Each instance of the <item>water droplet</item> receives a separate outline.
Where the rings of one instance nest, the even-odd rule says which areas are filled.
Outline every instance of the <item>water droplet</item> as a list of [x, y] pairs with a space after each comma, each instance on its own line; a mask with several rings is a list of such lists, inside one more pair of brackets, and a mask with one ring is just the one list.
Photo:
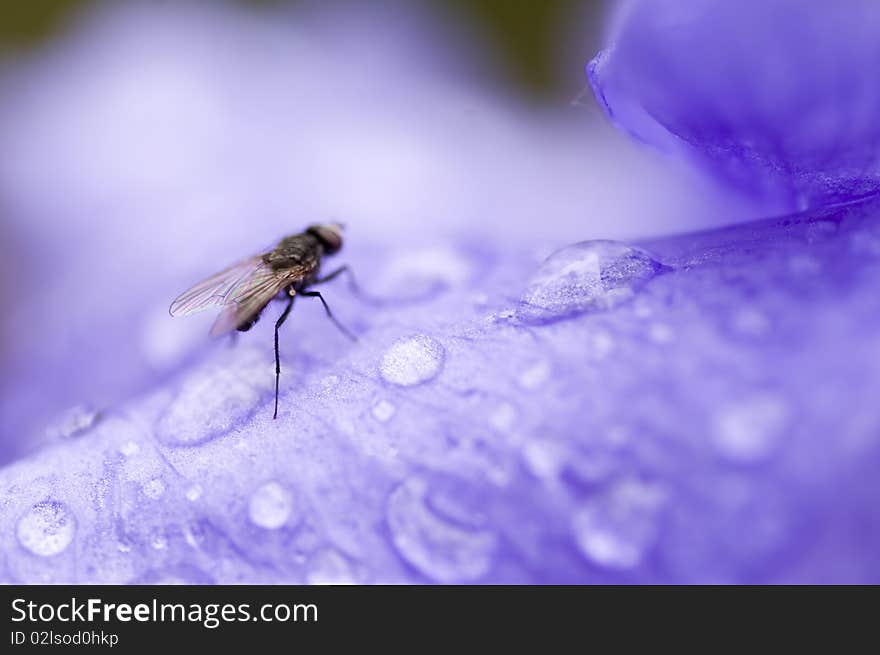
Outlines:
[[59, 554], [65, 550], [73, 540], [76, 530], [76, 521], [72, 513], [63, 503], [53, 500], [45, 500], [34, 505], [18, 521], [16, 532], [19, 543], [25, 548], [38, 556], [47, 557]]
[[734, 462], [751, 463], [763, 460], [771, 455], [776, 448], [788, 419], [788, 409], [783, 400], [772, 395], [758, 395], [723, 408], [716, 416], [713, 437], [714, 446], [723, 457]]
[[46, 429], [46, 436], [51, 439], [59, 439], [75, 437], [80, 435], [88, 430], [100, 420], [101, 413], [95, 410], [82, 405], [78, 405], [69, 409], [60, 416], [58, 420]]
[[540, 386], [550, 377], [551, 369], [549, 363], [545, 360], [540, 360], [526, 369], [519, 375], [518, 379], [519, 385], [525, 389], [532, 390], [536, 389]]
[[396, 412], [395, 406], [386, 400], [382, 400], [372, 407], [372, 414], [376, 420], [384, 423], [390, 420]]
[[197, 482], [188, 488], [185, 493], [186, 498], [191, 502], [195, 502], [202, 496], [203, 490], [201, 486]]
[[372, 285], [382, 296], [409, 301], [429, 299], [447, 289], [459, 286], [472, 277], [472, 266], [470, 260], [461, 253], [448, 247], [441, 247], [418, 248], [402, 251], [393, 257], [384, 269], [376, 274]]
[[251, 522], [259, 527], [272, 530], [280, 528], [287, 523], [294, 509], [293, 497], [290, 492], [277, 482], [273, 481], [264, 484], [257, 489], [250, 498], [249, 507], [249, 514]]
[[565, 449], [559, 444], [546, 440], [533, 440], [524, 445], [522, 452], [523, 457], [530, 471], [537, 477], [545, 479], [557, 478], [565, 463], [567, 456]]
[[164, 494], [165, 488], [164, 482], [160, 478], [155, 478], [150, 480], [143, 485], [143, 491], [146, 496], [152, 499], [158, 499]]
[[223, 367], [209, 366], [190, 375], [184, 382], [179, 392], [166, 409], [156, 425], [156, 436], [165, 444], [175, 446], [195, 446], [214, 439], [228, 432], [234, 425], [251, 416], [258, 408], [263, 384], [267, 390], [274, 379], [268, 360], [264, 361], [262, 354], [245, 351]]
[[641, 250], [621, 243], [600, 240], [575, 244], [554, 253], [544, 261], [532, 279], [522, 298], [517, 313], [519, 320], [528, 323], [544, 323], [571, 317], [581, 313], [611, 308], [630, 299], [645, 283], [668, 268]]
[[400, 484], [388, 497], [386, 516], [394, 544], [403, 559], [434, 581], [446, 583], [473, 581], [488, 573], [497, 545], [497, 539], [494, 533], [486, 530], [458, 525], [450, 519], [437, 514], [427, 505], [428, 483], [422, 478], [412, 478]]
[[138, 443], [134, 441], [127, 441], [119, 447], [119, 452], [126, 457], [130, 457], [135, 455], [140, 452], [140, 447]]
[[346, 558], [333, 549], [322, 549], [313, 555], [308, 565], [308, 572], [306, 577], [308, 584], [317, 585], [351, 585], [359, 583], [352, 568]]
[[499, 405], [492, 413], [489, 418], [490, 425], [495, 429], [503, 433], [507, 433], [515, 424], [517, 416], [517, 409], [511, 404], [506, 402]]
[[165, 534], [160, 529], [156, 529], [150, 536], [150, 544], [153, 549], [158, 550], [163, 550], [167, 548], [168, 544], [168, 540]]
[[424, 383], [436, 377], [442, 369], [445, 357], [445, 350], [439, 342], [432, 338], [420, 335], [397, 340], [384, 354], [380, 366], [380, 373], [384, 380], [390, 383], [401, 386], [412, 386]]
[[666, 344], [671, 342], [674, 337], [674, 333], [672, 329], [668, 324], [662, 323], [652, 323], [649, 328], [649, 336], [652, 341], [659, 344]]
[[655, 543], [657, 536], [658, 510], [665, 502], [665, 494], [659, 486], [633, 480], [618, 483], [605, 494], [590, 498], [573, 516], [573, 528], [577, 544], [585, 557], [594, 564], [605, 568], [621, 570], [631, 569], [640, 564], [648, 550]]

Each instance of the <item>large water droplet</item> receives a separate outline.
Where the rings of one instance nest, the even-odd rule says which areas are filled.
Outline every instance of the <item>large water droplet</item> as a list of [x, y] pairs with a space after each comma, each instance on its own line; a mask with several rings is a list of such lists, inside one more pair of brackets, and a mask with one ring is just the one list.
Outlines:
[[467, 281], [472, 275], [472, 263], [464, 254], [445, 246], [436, 247], [419, 248], [402, 251], [394, 256], [376, 275], [371, 286], [384, 297], [392, 298], [396, 301], [411, 301], [428, 299], [447, 289], [459, 286]]
[[249, 507], [250, 520], [259, 527], [272, 530], [280, 528], [287, 523], [293, 512], [294, 506], [292, 494], [279, 483], [273, 481], [264, 484], [257, 489], [250, 498]]
[[725, 407], [716, 415], [713, 436], [713, 442], [720, 455], [726, 459], [739, 463], [753, 463], [764, 460], [774, 452], [783, 433], [788, 417], [788, 409], [783, 400], [773, 395], [768, 394], [751, 397]]
[[53, 500], [45, 500], [34, 505], [19, 519], [16, 530], [17, 538], [22, 546], [38, 556], [47, 557], [59, 554], [65, 550], [73, 540], [76, 530], [76, 522], [72, 513], [63, 503]]
[[397, 487], [389, 496], [386, 511], [386, 515], [393, 542], [403, 559], [433, 580], [444, 583], [463, 582], [476, 580], [488, 572], [497, 546], [496, 536], [490, 531], [455, 524], [452, 519], [438, 515], [427, 505], [428, 483], [422, 478], [412, 478]]
[[606, 568], [623, 570], [635, 567], [642, 561], [646, 552], [657, 539], [657, 513], [665, 499], [665, 494], [658, 486], [632, 480], [619, 483], [606, 494], [591, 498], [576, 512], [573, 518], [573, 528], [578, 546], [586, 558], [596, 565]]
[[164, 443], [175, 446], [192, 446], [202, 444], [226, 433], [237, 423], [249, 417], [257, 410], [263, 388], [268, 390], [274, 378], [269, 361], [264, 359], [261, 353], [254, 351], [242, 351], [223, 367], [209, 366], [190, 375], [184, 382], [178, 394], [167, 408], [157, 423], [156, 435]]
[[413, 386], [429, 381], [438, 375], [442, 368], [445, 357], [445, 350], [439, 342], [432, 338], [421, 335], [417, 335], [396, 341], [383, 355], [380, 365], [380, 374], [385, 381], [400, 386]]
[[542, 264], [528, 285], [516, 313], [518, 319], [527, 323], [544, 323], [571, 317], [581, 313], [611, 308], [630, 299], [644, 284], [668, 268], [641, 250], [618, 242], [598, 240], [575, 244], [550, 255]]

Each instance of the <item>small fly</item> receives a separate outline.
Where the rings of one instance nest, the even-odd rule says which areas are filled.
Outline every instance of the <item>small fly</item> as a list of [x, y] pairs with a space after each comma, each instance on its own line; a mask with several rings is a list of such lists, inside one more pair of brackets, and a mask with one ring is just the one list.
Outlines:
[[169, 309], [171, 316], [184, 316], [213, 307], [225, 307], [211, 329], [211, 336], [219, 336], [236, 331], [247, 331], [257, 322], [266, 306], [274, 299], [286, 300], [286, 307], [276, 322], [274, 336], [276, 373], [275, 390], [275, 408], [273, 418], [277, 418], [280, 373], [279, 330], [289, 315], [296, 295], [319, 299], [331, 321], [350, 339], [356, 340], [355, 336], [335, 318], [320, 292], [308, 288], [327, 282], [349, 270], [347, 266], [343, 266], [322, 277], [320, 273], [321, 258], [337, 253], [342, 247], [342, 224], [314, 224], [301, 233], [283, 238], [273, 250], [241, 261], [195, 285], [175, 299]]

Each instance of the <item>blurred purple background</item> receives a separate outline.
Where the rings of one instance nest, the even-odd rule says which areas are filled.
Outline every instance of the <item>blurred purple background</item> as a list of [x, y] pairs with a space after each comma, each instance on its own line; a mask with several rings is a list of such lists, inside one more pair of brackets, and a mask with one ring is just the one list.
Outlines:
[[[515, 16], [500, 3], [211, 3], [87, 3], [38, 42], [9, 41], [0, 70], [0, 300], [0, 457], [3, 494], [0, 578], [23, 582], [309, 582], [878, 581], [876, 491], [869, 469], [878, 459], [876, 301], [878, 238], [874, 205], [836, 206], [875, 192], [876, 148], [876, 12], [865, 2], [838, 14], [780, 0], [732, 8], [704, 1], [631, 4], [604, 29], [604, 6], [563, 2]], [[346, 222], [346, 244], [340, 255], [382, 307], [365, 306], [340, 283], [325, 291], [334, 311], [362, 336], [357, 347], [343, 342], [316, 307], [300, 301], [283, 335], [282, 417], [271, 422], [271, 319], [267, 318], [231, 348], [205, 338], [212, 315], [173, 321], [167, 304], [191, 283], [315, 221]], [[734, 222], [747, 227], [692, 236]], [[611, 124], [656, 147], [644, 149]]]

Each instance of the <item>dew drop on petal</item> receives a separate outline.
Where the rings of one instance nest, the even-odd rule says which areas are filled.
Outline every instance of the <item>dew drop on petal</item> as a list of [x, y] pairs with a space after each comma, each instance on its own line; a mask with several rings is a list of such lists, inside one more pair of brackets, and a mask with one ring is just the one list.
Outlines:
[[168, 541], [167, 537], [161, 529], [157, 529], [151, 533], [150, 538], [150, 544], [153, 549], [158, 550], [162, 550], [166, 549], [168, 545]]
[[427, 505], [428, 485], [424, 479], [415, 477], [400, 484], [389, 496], [386, 509], [386, 517], [394, 545], [402, 558], [432, 580], [443, 583], [466, 582], [478, 579], [489, 571], [498, 544], [495, 534], [487, 530], [457, 524], [450, 518], [439, 515]]
[[517, 378], [520, 386], [528, 390], [535, 390], [549, 379], [551, 371], [550, 364], [545, 360], [541, 360], [524, 369]]
[[202, 486], [196, 483], [188, 487], [185, 493], [186, 498], [191, 502], [196, 502], [202, 495], [203, 491]]
[[317, 585], [351, 585], [359, 583], [350, 563], [340, 553], [333, 549], [326, 548], [320, 550], [310, 558], [306, 580], [308, 584]]
[[515, 425], [518, 414], [515, 406], [508, 402], [504, 402], [497, 406], [492, 412], [489, 417], [490, 426], [499, 431], [504, 433], [512, 429]]
[[139, 453], [141, 449], [138, 443], [130, 440], [122, 444], [119, 448], [119, 452], [126, 457], [131, 457]]
[[19, 543], [25, 548], [38, 556], [47, 557], [59, 554], [65, 550], [73, 540], [76, 530], [76, 521], [72, 513], [63, 503], [53, 500], [45, 500], [34, 505], [19, 519], [16, 529], [16, 533]]
[[443, 366], [445, 357], [445, 350], [439, 342], [422, 334], [398, 340], [384, 353], [380, 365], [380, 374], [385, 381], [400, 386], [414, 386], [431, 380], [439, 374]]
[[388, 421], [393, 417], [396, 412], [395, 406], [386, 400], [381, 400], [372, 407], [372, 416], [378, 421], [383, 423]]
[[65, 412], [52, 424], [46, 429], [46, 436], [51, 439], [63, 439], [77, 436], [85, 432], [95, 425], [101, 416], [100, 412], [82, 405], [76, 405]]
[[270, 365], [258, 355], [253, 355], [246, 352], [235, 361], [222, 368], [214, 366], [192, 373], [183, 383], [177, 395], [168, 406], [156, 425], [156, 435], [163, 443], [173, 446], [195, 446], [212, 440], [226, 433], [237, 423], [250, 416], [257, 410], [261, 395], [260, 385], [265, 384], [268, 389], [273, 379]]
[[573, 529], [578, 547], [586, 558], [595, 565], [608, 569], [625, 570], [638, 566], [651, 546], [655, 543], [658, 531], [657, 520], [658, 511], [665, 499], [665, 494], [659, 486], [632, 480], [618, 483], [609, 491], [589, 499], [573, 516]]
[[729, 461], [741, 463], [753, 463], [764, 460], [774, 452], [783, 433], [788, 417], [788, 409], [784, 401], [773, 395], [768, 394], [755, 396], [722, 408], [714, 418], [713, 442], [720, 455]]
[[290, 518], [294, 508], [292, 494], [278, 482], [272, 481], [262, 485], [252, 494], [249, 504], [249, 516], [252, 523], [259, 527], [272, 530], [282, 527]]
[[152, 499], [159, 499], [164, 493], [165, 489], [165, 485], [162, 480], [158, 478], [154, 478], [145, 483], [142, 488], [145, 495]]
[[382, 296], [411, 301], [428, 299], [448, 289], [460, 286], [472, 276], [472, 264], [465, 255], [449, 247], [428, 247], [407, 250], [395, 255], [382, 270], [376, 273], [373, 286]]
[[642, 286], [667, 268], [640, 249], [612, 241], [597, 240], [575, 244], [552, 254], [541, 264], [522, 297], [516, 315], [522, 322], [539, 324], [571, 317], [582, 313], [610, 308], [631, 299]]

